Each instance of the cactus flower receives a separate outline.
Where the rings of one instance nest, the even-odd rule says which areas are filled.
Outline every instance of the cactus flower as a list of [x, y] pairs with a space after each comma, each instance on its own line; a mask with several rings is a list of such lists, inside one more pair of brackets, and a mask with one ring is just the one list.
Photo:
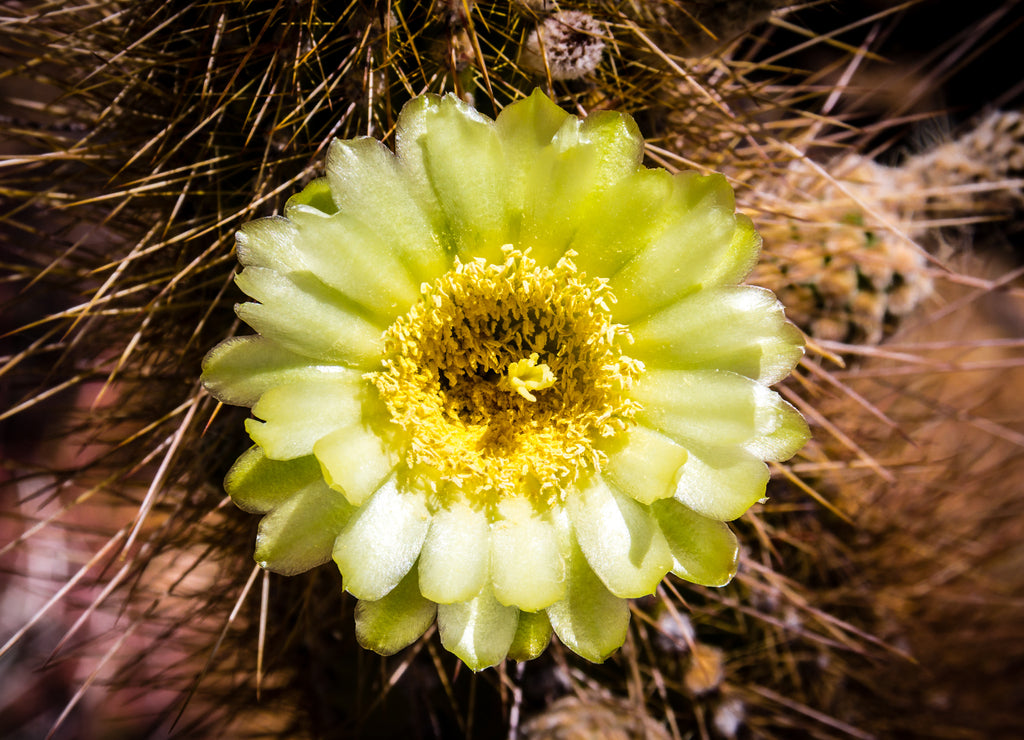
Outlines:
[[257, 334], [225, 340], [206, 356], [202, 382], [223, 403], [252, 407], [245, 427], [254, 444], [228, 473], [225, 488], [240, 508], [261, 515], [255, 559], [273, 573], [296, 574], [333, 559], [354, 598], [357, 640], [365, 647], [389, 655], [418, 639], [436, 619], [442, 644], [474, 670], [540, 655], [554, 633], [572, 651], [599, 662], [623, 644], [629, 623], [628, 599], [653, 593], [667, 572], [709, 587], [727, 584], [737, 569], [738, 542], [727, 524], [764, 496], [769, 462], [787, 459], [805, 443], [809, 430], [800, 415], [769, 386], [787, 376], [803, 353], [802, 338], [769, 290], [739, 284], [756, 262], [761, 241], [748, 218], [735, 212], [734, 195], [723, 177], [642, 167], [642, 139], [632, 118], [608, 111], [577, 119], [537, 92], [489, 119], [454, 97], [416, 97], [400, 113], [395, 151], [370, 138], [332, 142], [324, 176], [290, 199], [282, 215], [246, 223], [237, 235], [238, 287], [253, 300], [237, 306], [237, 313]]

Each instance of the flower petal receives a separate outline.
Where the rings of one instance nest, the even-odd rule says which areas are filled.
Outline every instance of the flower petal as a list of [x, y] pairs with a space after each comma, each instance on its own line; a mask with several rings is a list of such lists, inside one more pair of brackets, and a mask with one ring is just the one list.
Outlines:
[[570, 492], [566, 508], [580, 547], [590, 565], [612, 593], [623, 598], [635, 598], [653, 593], [661, 580], [672, 566], [672, 556], [666, 541], [647, 508], [608, 485], [601, 476], [594, 474], [574, 493]]
[[432, 194], [442, 210], [447, 238], [464, 259], [480, 256], [500, 260], [500, 246], [512, 242], [503, 150], [493, 123], [452, 94], [444, 97], [425, 95], [414, 99], [403, 108], [398, 121], [396, 152], [406, 171], [424, 191]]
[[642, 425], [634, 425], [628, 431], [613, 438], [602, 446], [608, 458], [603, 473], [610, 483], [642, 504], [649, 504], [654, 500], [674, 495], [687, 458], [687, 450], [661, 434]]
[[[690, 171], [676, 176], [677, 184], [675, 210], [676, 220], [651, 246], [639, 253], [609, 280], [618, 301], [611, 311], [616, 321], [626, 323], [660, 308], [704, 286], [718, 283], [752, 267], [761, 244], [754, 231], [747, 232], [735, 212], [734, 194], [723, 176], [717, 175], [701, 176]], [[745, 237], [737, 242], [737, 233]]]
[[386, 656], [392, 655], [416, 641], [430, 626], [436, 615], [436, 605], [423, 597], [420, 593], [416, 569], [412, 569], [398, 585], [382, 598], [376, 601], [359, 600], [355, 608], [356, 639], [362, 647]]
[[744, 445], [744, 449], [762, 459], [769, 461], [781, 461], [788, 460], [802, 448], [811, 436], [811, 432], [803, 416], [791, 405], [780, 398], [778, 411], [779, 421], [776, 427], [768, 434], [752, 439]]
[[566, 597], [547, 608], [546, 613], [553, 629], [561, 641], [575, 653], [592, 662], [600, 663], [623, 644], [628, 629], [629, 609], [626, 601], [613, 595], [592, 570], [578, 545], [573, 541], [569, 552], [568, 567], [569, 573]]
[[296, 210], [317, 211], [325, 215], [331, 215], [338, 212], [338, 206], [334, 200], [328, 178], [320, 177], [309, 182], [303, 190], [295, 194], [288, 199], [285, 206], [285, 216], [290, 218], [290, 214]]
[[598, 163], [593, 172], [589, 186], [595, 192], [603, 191], [625, 176], [640, 169], [644, 150], [643, 136], [633, 118], [624, 113], [605, 110], [592, 113], [582, 121], [577, 133], [564, 124], [556, 135], [555, 144], [561, 146], [577, 140], [584, 146], [593, 147], [598, 154]]
[[297, 491], [261, 520], [256, 541], [255, 558], [263, 568], [284, 575], [292, 575], [304, 572], [330, 560], [335, 539], [348, 520], [354, 509], [339, 492], [328, 487], [322, 478]]
[[519, 610], [499, 603], [489, 588], [485, 588], [472, 600], [450, 604], [439, 604], [437, 608], [437, 619], [441, 641], [445, 648], [457, 656], [472, 670], [478, 671], [501, 662], [506, 656], [515, 636]]
[[647, 369], [630, 392], [631, 396], [645, 407], [638, 413], [638, 420], [660, 431], [686, 447], [693, 442], [715, 447], [742, 445], [755, 454], [771, 452], [762, 459], [785, 459], [782, 455], [791, 456], [805, 443], [808, 435], [807, 428], [799, 414], [774, 391], [746, 377], [726, 371], [692, 371]]
[[505, 107], [495, 119], [495, 129], [501, 142], [505, 159], [505, 169], [510, 202], [521, 209], [531, 194], [538, 156], [551, 153], [541, 151], [551, 146], [552, 141], [559, 129], [574, 117], [559, 107], [538, 89], [530, 95]]
[[520, 611], [514, 639], [508, 650], [508, 657], [519, 662], [531, 660], [541, 655], [551, 641], [552, 629], [550, 622], [545, 612], [541, 611], [532, 613]]
[[220, 401], [228, 404], [252, 407], [260, 396], [272, 387], [299, 381], [321, 379], [333, 377], [358, 378], [359, 372], [341, 366], [328, 364], [311, 364], [309, 359], [289, 351], [269, 340], [257, 335], [226, 339], [210, 351], [203, 360], [202, 383], [211, 394]]
[[342, 574], [344, 588], [359, 599], [378, 600], [391, 591], [407, 574], [419, 555], [429, 524], [429, 513], [421, 495], [399, 491], [393, 476], [361, 507], [357, 510], [335, 541], [333, 557]]
[[333, 430], [316, 441], [313, 446], [313, 452], [321, 466], [324, 478], [330, 486], [341, 491], [348, 501], [356, 506], [361, 505], [367, 497], [379, 488], [395, 467], [398, 461], [394, 448], [382, 435], [384, 421], [368, 420], [365, 416], [358, 421]]
[[527, 200], [519, 244], [522, 249], [532, 249], [531, 255], [542, 264], [552, 264], [563, 255], [579, 230], [608, 207], [605, 192], [640, 170], [643, 142], [633, 119], [606, 111], [593, 114], [582, 122], [573, 117], [565, 121], [552, 140], [551, 145], [540, 152], [531, 171], [531, 200]]
[[382, 329], [371, 321], [366, 311], [311, 276], [297, 273], [285, 275], [271, 269], [249, 266], [235, 278], [239, 288], [260, 303], [244, 303], [236, 305], [236, 314], [260, 334], [294, 352], [319, 360], [370, 369], [378, 360], [383, 348]]
[[675, 494], [675, 499], [702, 516], [723, 521], [730, 521], [739, 517], [764, 496], [770, 475], [768, 468], [762, 459], [741, 448], [713, 448], [690, 444], [689, 449], [690, 455], [683, 469]]
[[418, 282], [431, 280], [445, 272], [450, 261], [437, 237], [436, 216], [430, 212], [430, 204], [423, 203], [414, 191], [412, 183], [394, 155], [381, 142], [368, 138], [336, 140], [330, 145], [327, 161], [327, 175], [333, 197], [340, 211], [359, 220], [384, 243], [390, 245], [402, 256], [402, 260]]
[[794, 326], [785, 321], [782, 306], [770, 291], [750, 286], [730, 286], [701, 290], [629, 326], [634, 342], [630, 349], [630, 356], [642, 361], [649, 367], [688, 369], [716, 368], [736, 372], [766, 385], [774, 384], [787, 376], [803, 355], [803, 334]]
[[285, 273], [306, 268], [302, 255], [297, 246], [298, 230], [288, 219], [278, 216], [274, 216], [245, 223], [236, 234], [236, 251], [240, 265], [265, 268]]
[[613, 275], [626, 263], [657, 240], [674, 222], [677, 215], [674, 205], [674, 192], [677, 187], [676, 179], [663, 170], [651, 170], [641, 169], [612, 184], [609, 189], [589, 199], [578, 230], [573, 236], [570, 247], [578, 253], [574, 260], [581, 272], [595, 276]]
[[479, 594], [489, 573], [490, 561], [490, 528], [486, 513], [456, 501], [449, 507], [434, 513], [419, 559], [420, 588], [425, 597], [440, 604], [469, 600]]
[[327, 380], [302, 381], [272, 388], [263, 394], [251, 411], [264, 422], [247, 418], [245, 426], [253, 441], [263, 448], [268, 457], [283, 460], [313, 454], [315, 443], [337, 428], [355, 423], [361, 418], [364, 403], [361, 397], [365, 390], [363, 379], [346, 376]]
[[253, 446], [239, 457], [228, 472], [224, 482], [225, 490], [239, 508], [250, 513], [266, 513], [281, 505], [298, 491], [320, 479], [319, 465], [313, 457], [309, 456], [286, 461], [268, 459], [260, 447]]
[[565, 568], [556, 532], [552, 523], [537, 513], [526, 498], [508, 498], [498, 502], [499, 519], [493, 523], [491, 545], [491, 567], [493, 588], [496, 597], [501, 603], [515, 606], [527, 612], [545, 608], [565, 595]]
[[700, 516], [673, 499], [655, 501], [651, 508], [670, 546], [674, 560], [672, 570], [674, 574], [688, 581], [707, 586], [723, 586], [730, 582], [738, 567], [739, 547], [735, 536], [725, 523]]
[[298, 246], [310, 273], [323, 282], [388, 322], [407, 310], [419, 297], [418, 286], [406, 271], [394, 250], [354, 216], [341, 213], [330, 216], [294, 209], [289, 214], [289, 218], [298, 230]]

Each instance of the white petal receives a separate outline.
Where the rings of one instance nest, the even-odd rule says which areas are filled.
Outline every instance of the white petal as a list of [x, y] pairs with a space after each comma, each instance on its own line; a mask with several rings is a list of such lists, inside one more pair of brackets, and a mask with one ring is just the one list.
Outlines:
[[451, 506], [434, 514], [419, 559], [419, 575], [421, 591], [426, 598], [440, 604], [469, 600], [479, 593], [489, 573], [491, 540], [489, 523], [486, 514], [460, 502], [456, 502]]
[[358, 598], [375, 601], [389, 593], [407, 574], [419, 555], [429, 524], [429, 514], [421, 494], [399, 491], [392, 477], [354, 514], [335, 542], [333, 556], [342, 574], [344, 588]]
[[702, 176], [690, 172], [675, 176], [687, 186], [678, 188], [676, 209], [677, 219], [652, 245], [638, 254], [609, 280], [618, 301], [611, 313], [617, 322], [626, 323], [657, 310], [704, 286], [718, 284], [753, 267], [761, 243], [755, 232], [745, 228], [747, 222], [736, 215], [732, 189], [721, 175]]
[[[637, 171], [642, 153], [642, 138], [631, 118], [611, 112], [595, 113], [582, 122], [576, 117], [545, 110], [540, 125], [531, 125], [518, 135], [512, 135], [516, 114], [500, 115], [496, 124], [505, 144], [510, 181], [507, 187], [514, 214], [522, 218], [516, 248], [531, 251], [531, 256], [543, 265], [554, 263], [564, 254], [575, 234], [604, 209], [603, 193]], [[528, 106], [530, 99], [514, 105]]]
[[320, 463], [324, 477], [329, 485], [341, 491], [353, 505], [360, 506], [370, 494], [377, 490], [395, 467], [398, 460], [394, 449], [382, 435], [386, 422], [364, 416], [360, 420], [333, 430], [314, 443], [313, 452]]
[[314, 359], [368, 369], [378, 364], [383, 347], [383, 330], [364, 309], [328, 287], [307, 272], [285, 275], [271, 269], [249, 266], [236, 277], [236, 283], [245, 293], [260, 302], [236, 304], [236, 314], [257, 332], [291, 351]]
[[602, 448], [608, 457], [604, 474], [610, 483], [642, 504], [649, 504], [654, 500], [674, 495], [687, 458], [687, 450], [663, 435], [642, 425], [634, 425], [628, 430], [604, 444]]
[[803, 445], [808, 435], [807, 428], [799, 414], [774, 391], [746, 377], [726, 371], [692, 371], [647, 369], [630, 392], [630, 396], [644, 405], [637, 418], [644, 423], [659, 430], [684, 446], [693, 442], [714, 447], [742, 445], [755, 454], [766, 451], [765, 459], [783, 459], [783, 453], [791, 455]]
[[767, 466], [760, 458], [741, 448], [711, 448], [691, 444], [689, 448], [690, 456], [682, 470], [682, 474], [675, 492], [675, 499], [703, 516], [724, 521], [730, 521], [740, 516], [765, 495], [766, 487], [770, 474]]
[[647, 508], [624, 494], [608, 486], [601, 476], [595, 474], [583, 483], [578, 491], [570, 494], [566, 508], [575, 531], [577, 540], [590, 565], [612, 593], [622, 598], [632, 598], [651, 594], [672, 566], [672, 556], [665, 538]]
[[294, 458], [311, 454], [317, 441], [339, 427], [355, 423], [361, 417], [363, 406], [362, 395], [365, 383], [361, 379], [353, 380], [350, 375], [326, 380], [303, 381], [272, 388], [263, 394], [253, 408], [253, 414], [264, 421], [246, 419], [245, 426], [253, 440], [263, 448], [268, 457], [281, 460]]
[[298, 230], [288, 219], [278, 216], [254, 220], [244, 224], [236, 234], [236, 250], [239, 262], [244, 266], [254, 266], [271, 269], [282, 273], [305, 269], [306, 265], [301, 254], [296, 245], [298, 238]]
[[328, 151], [327, 176], [333, 196], [341, 212], [364, 223], [384, 243], [390, 245], [403, 256], [403, 262], [419, 282], [433, 280], [447, 270], [449, 260], [437, 236], [436, 216], [430, 213], [430, 205], [414, 192], [414, 184], [393, 154], [381, 142], [368, 138], [334, 140]]
[[580, 271], [592, 276], [612, 276], [628, 262], [660, 239], [675, 223], [678, 218], [675, 193], [680, 187], [680, 179], [663, 170], [641, 169], [615, 183], [607, 190], [587, 200], [579, 228], [573, 236], [570, 247], [578, 253], [574, 260]]
[[203, 361], [202, 383], [215, 398], [225, 403], [252, 407], [263, 393], [272, 387], [299, 381], [339, 377], [355, 378], [360, 374], [352, 369], [326, 363], [317, 363], [309, 358], [294, 353], [261, 336], [247, 336], [228, 339], [222, 342], [207, 354]]
[[341, 213], [329, 217], [296, 211], [291, 219], [299, 231], [298, 247], [310, 272], [322, 281], [387, 321], [405, 312], [419, 297], [418, 284], [414, 282], [389, 244], [385, 243], [356, 217]]
[[407, 173], [418, 182], [423, 191], [432, 193], [442, 211], [447, 238], [464, 259], [481, 256], [500, 261], [500, 247], [515, 239], [509, 228], [514, 219], [510, 218], [503, 149], [493, 123], [453, 95], [442, 97], [424, 95], [413, 100], [403, 108], [399, 118], [396, 151]]
[[736, 372], [768, 386], [786, 377], [803, 355], [803, 336], [794, 326], [786, 322], [781, 305], [770, 291], [750, 286], [728, 286], [701, 290], [629, 326], [634, 339], [629, 351], [630, 356], [643, 361], [647, 367], [682, 369], [714, 368]]
[[542, 610], [565, 595], [565, 567], [557, 535], [552, 523], [536, 512], [532, 504], [526, 498], [508, 498], [498, 503], [500, 518], [493, 523], [491, 565], [493, 586], [496, 598], [502, 603], [515, 606], [527, 611]]

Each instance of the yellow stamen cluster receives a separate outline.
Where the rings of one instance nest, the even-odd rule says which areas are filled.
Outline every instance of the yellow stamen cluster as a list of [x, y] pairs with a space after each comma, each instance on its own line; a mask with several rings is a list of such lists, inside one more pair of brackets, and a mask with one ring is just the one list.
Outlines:
[[585, 281], [571, 261], [571, 253], [552, 268], [538, 266], [531, 257], [507, 245], [504, 264], [489, 264], [483, 260], [457, 264], [447, 274], [422, 288], [422, 300], [391, 326], [385, 335], [384, 370], [370, 375], [395, 421], [407, 432], [406, 464], [435, 471], [437, 480], [449, 482], [475, 503], [486, 505], [515, 492], [557, 500], [585, 469], [599, 470], [603, 457], [594, 444], [598, 438], [611, 436], [626, 430], [639, 406], [623, 394], [643, 370], [642, 364], [623, 355], [620, 347], [631, 339], [626, 328], [611, 322], [608, 306], [614, 299], [605, 280]]

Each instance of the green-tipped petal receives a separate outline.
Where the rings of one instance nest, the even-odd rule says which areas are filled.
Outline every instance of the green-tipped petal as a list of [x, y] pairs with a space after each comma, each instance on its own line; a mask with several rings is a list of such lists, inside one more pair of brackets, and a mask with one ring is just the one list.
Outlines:
[[594, 474], [577, 491], [569, 495], [567, 509], [578, 542], [590, 565], [612, 593], [619, 597], [630, 598], [651, 594], [672, 565], [672, 556], [666, 541], [647, 508], [620, 492], [608, 486], [601, 476]]
[[243, 303], [236, 306], [236, 314], [260, 334], [294, 352], [318, 360], [364, 368], [372, 367], [379, 358], [383, 348], [381, 328], [370, 321], [366, 313], [315, 278], [304, 274], [285, 275], [270, 269], [249, 266], [235, 278], [239, 288], [260, 303]]
[[304, 572], [330, 560], [335, 539], [352, 514], [353, 508], [338, 491], [331, 489], [320, 479], [296, 492], [261, 520], [256, 541], [255, 559], [266, 569], [284, 575], [292, 575]]
[[419, 589], [416, 569], [412, 569], [401, 582], [384, 597], [376, 601], [359, 600], [355, 608], [356, 639], [361, 646], [382, 655], [392, 655], [411, 644], [427, 630], [436, 617], [436, 605], [422, 596]]
[[250, 513], [266, 513], [281, 505], [298, 491], [321, 479], [317, 460], [311, 456], [285, 461], [270, 460], [260, 447], [254, 446], [241, 455], [227, 473], [224, 483], [225, 490], [239, 508]]
[[301, 573], [329, 560], [335, 538], [351, 515], [352, 508], [339, 493], [327, 487], [319, 474], [319, 466], [311, 456], [282, 462], [268, 459], [259, 447], [252, 447], [235, 462], [225, 479], [225, 489], [240, 508], [253, 513], [268, 513], [261, 521], [257, 537], [255, 559], [266, 569], [286, 575]]
[[683, 371], [648, 369], [629, 393], [645, 407], [637, 416], [640, 421], [660, 431], [686, 447], [691, 441], [716, 447], [743, 445], [752, 451], [754, 445], [792, 455], [806, 440], [806, 427], [797, 413], [774, 391], [741, 375], [724, 371]]
[[443, 215], [445, 227], [454, 247], [464, 259], [479, 256], [500, 259], [500, 247], [512, 241], [503, 149], [493, 123], [453, 95], [442, 97], [424, 95], [406, 104], [399, 118], [396, 151], [406, 171], [424, 191], [433, 194]]
[[603, 447], [607, 457], [604, 474], [610, 483], [642, 504], [649, 504], [655, 500], [669, 497], [674, 495], [687, 458], [687, 450], [663, 435], [642, 425], [634, 425], [630, 429], [607, 442]]
[[349, 502], [356, 506], [361, 505], [390, 475], [398, 461], [396, 452], [383, 435], [384, 422], [375, 423], [364, 418], [356, 422], [333, 430], [315, 442], [313, 452], [320, 464], [325, 479], [329, 485], [341, 491]]
[[267, 391], [253, 407], [253, 414], [263, 421], [248, 418], [244, 424], [253, 441], [263, 448], [269, 458], [284, 460], [312, 454], [316, 442], [340, 427], [353, 424], [361, 418], [363, 403], [361, 399], [362, 381], [344, 377], [338, 379], [305, 381], [275, 387]]
[[328, 216], [338, 212], [338, 207], [334, 200], [328, 179], [324, 176], [313, 180], [301, 191], [290, 197], [286, 203], [285, 210], [285, 215], [288, 219], [296, 212], [304, 211], [305, 212], [316, 211]]
[[[731, 275], [736, 269], [723, 266], [723, 262], [740, 259], [743, 255], [735, 249], [734, 238], [737, 228], [733, 192], [723, 176], [717, 175], [701, 176], [689, 171], [676, 176], [679, 182], [676, 192], [676, 221], [651, 246], [638, 254], [609, 280], [618, 301], [611, 311], [616, 321], [627, 322], [650, 313], [708, 285], [716, 284], [727, 274]], [[752, 246], [752, 253], [756, 256], [756, 246]]]
[[398, 490], [395, 479], [391, 478], [354, 514], [335, 542], [333, 557], [342, 574], [344, 588], [357, 598], [374, 601], [383, 597], [403, 579], [418, 557], [429, 525], [429, 514], [422, 496], [417, 493], [405, 493]]
[[672, 498], [653, 503], [651, 508], [671, 548], [673, 559], [672, 573], [685, 580], [705, 586], [723, 586], [731, 581], [738, 567], [739, 549], [736, 537], [725, 523], [700, 516]]
[[541, 264], [552, 264], [565, 253], [578, 230], [595, 214], [599, 214], [605, 206], [603, 193], [639, 170], [643, 139], [630, 118], [606, 112], [594, 114], [585, 121], [570, 117], [565, 119], [548, 146], [539, 149], [524, 171], [521, 182], [525, 191], [518, 248], [531, 251], [531, 255]]
[[736, 226], [725, 257], [714, 270], [710, 270], [705, 279], [705, 285], [731, 285], [738, 284], [746, 278], [756, 265], [762, 246], [762, 238], [750, 218], [746, 214], [736, 213]]
[[285, 273], [306, 268], [302, 255], [297, 246], [298, 230], [288, 219], [277, 216], [254, 220], [244, 224], [236, 234], [236, 251], [240, 265], [265, 268]]
[[478, 671], [501, 662], [506, 656], [515, 636], [519, 612], [516, 608], [502, 605], [494, 597], [490, 589], [485, 587], [482, 592], [471, 600], [452, 604], [439, 604], [437, 608], [438, 627], [441, 640], [445, 648], [457, 656], [472, 670]]
[[335, 140], [329, 148], [327, 162], [327, 177], [339, 211], [359, 220], [384, 243], [397, 251], [416, 280], [421, 282], [434, 279], [446, 270], [450, 261], [438, 237], [435, 220], [430, 211], [430, 204], [424, 203], [416, 193], [412, 182], [393, 154], [380, 142], [366, 137], [349, 140]]
[[600, 663], [623, 644], [628, 629], [629, 617], [628, 603], [610, 592], [593, 571], [576, 543], [572, 542], [568, 560], [568, 586], [565, 598], [547, 608], [546, 612], [555, 633], [569, 649], [591, 662]]
[[490, 559], [490, 527], [486, 513], [457, 501], [449, 507], [434, 514], [420, 555], [419, 568], [421, 591], [425, 597], [440, 604], [469, 600], [479, 593], [489, 575]]
[[558, 130], [572, 117], [554, 103], [538, 89], [533, 94], [506, 107], [495, 119], [495, 129], [501, 142], [505, 160], [506, 190], [510, 207], [514, 213], [532, 212], [531, 203], [537, 194], [536, 187], [544, 183], [538, 181], [538, 173], [550, 174], [553, 160], [551, 142]]
[[716, 448], [702, 447], [691, 443], [689, 459], [683, 469], [675, 494], [675, 499], [702, 516], [723, 521], [730, 521], [740, 516], [755, 503], [764, 497], [770, 474], [767, 466], [762, 459], [740, 448]]
[[385, 243], [356, 217], [340, 213], [330, 217], [295, 211], [289, 218], [299, 231], [299, 247], [310, 272], [326, 284], [373, 312], [374, 316], [388, 322], [407, 310], [419, 297], [419, 287], [406, 270], [390, 245]]
[[571, 132], [563, 125], [556, 137], [556, 142], [560, 136], [568, 133], [571, 138], [578, 138], [582, 145], [594, 147], [599, 153], [599, 162], [593, 173], [593, 180], [590, 185], [596, 192], [603, 191], [623, 177], [639, 169], [643, 156], [644, 144], [643, 137], [636, 123], [629, 115], [615, 111], [597, 111], [588, 116], [582, 123], [577, 134]]
[[648, 317], [630, 325], [634, 341], [629, 354], [650, 367], [677, 369], [699, 369], [712, 367], [736, 372], [766, 385], [775, 383], [787, 376], [803, 355], [803, 336], [797, 328], [786, 322], [781, 305], [770, 291], [750, 286], [731, 286], [704, 290], [687, 297]]
[[549, 145], [560, 128], [573, 117], [557, 105], [537, 88], [532, 94], [511, 104], [502, 110], [495, 120], [495, 127], [506, 154], [506, 164], [512, 176], [529, 166], [532, 158], [536, 156], [538, 150]]
[[499, 519], [493, 523], [491, 543], [491, 572], [495, 596], [501, 603], [515, 606], [527, 611], [534, 611], [545, 608], [564, 596], [566, 587], [564, 563], [556, 532], [552, 523], [533, 510], [533, 506], [526, 498], [508, 498], [498, 503]]
[[260, 396], [272, 387], [300, 381], [339, 377], [355, 379], [359, 375], [356, 371], [336, 365], [326, 364], [312, 364], [309, 358], [291, 352], [271, 341], [257, 335], [231, 338], [222, 342], [207, 354], [203, 361], [202, 383], [213, 396], [224, 403], [252, 407]]
[[550, 643], [552, 628], [546, 613], [542, 611], [532, 613], [520, 611], [515, 635], [513, 641], [508, 650], [508, 657], [519, 662], [531, 660], [541, 655]]
[[578, 253], [575, 261], [581, 271], [589, 275], [606, 276], [615, 274], [623, 265], [654, 243], [675, 224], [678, 214], [675, 204], [681, 180], [665, 171], [641, 169], [616, 182], [606, 191], [590, 199], [578, 230], [574, 235], [570, 247]]
[[811, 436], [810, 429], [801, 414], [790, 404], [780, 398], [775, 412], [778, 418], [777, 424], [771, 432], [765, 435], [756, 437], [745, 444], [744, 449], [762, 459], [770, 461], [784, 461], [789, 459], [804, 446]]

